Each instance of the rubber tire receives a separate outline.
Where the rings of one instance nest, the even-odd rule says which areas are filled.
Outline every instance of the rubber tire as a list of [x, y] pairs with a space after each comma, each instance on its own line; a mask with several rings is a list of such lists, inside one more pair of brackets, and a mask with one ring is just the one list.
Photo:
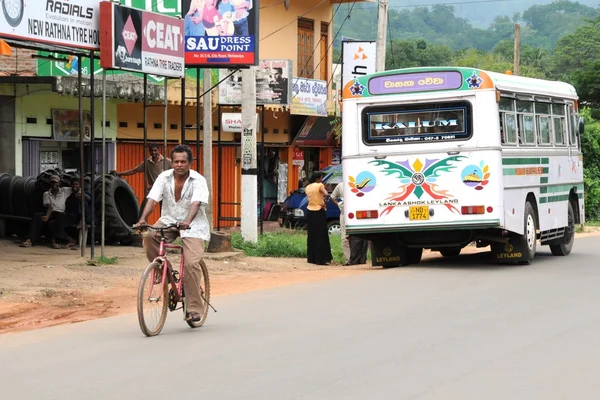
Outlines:
[[9, 190], [12, 179], [10, 175], [6, 174], [0, 175], [0, 214], [12, 215], [12, 208], [11, 206], [12, 202], [10, 198], [10, 194]]
[[156, 268], [160, 268], [162, 266], [157, 262], [151, 262], [146, 268], [143, 273], [138, 286], [137, 305], [138, 320], [141, 329], [144, 334], [149, 337], [158, 335], [164, 326], [166, 319], [169, 298], [168, 289], [168, 280], [163, 281], [163, 304], [160, 317], [159, 322], [155, 330], [151, 331], [146, 325], [143, 314], [144, 288], [149, 278]]
[[[198, 328], [203, 325], [207, 318], [209, 306], [208, 304], [210, 301], [210, 282], [208, 270], [204, 260], [200, 260], [199, 264], [202, 271], [204, 282], [205, 289], [203, 298], [204, 300], [204, 309], [202, 315], [202, 319], [196, 322], [192, 321], [186, 321], [191, 328]], [[183, 309], [185, 313], [185, 306]]]
[[15, 216], [28, 217], [28, 205], [27, 207], [28, 200], [26, 196], [26, 186], [27, 182], [25, 178], [19, 176], [14, 183], [12, 190], [11, 196], [13, 208], [13, 213]]
[[447, 258], [451, 258], [459, 256], [461, 252], [462, 248], [460, 247], [449, 247], [447, 248], [443, 248], [439, 250], [440, 254], [444, 257]]
[[36, 179], [33, 177], [26, 177], [25, 190], [26, 202], [27, 212], [27, 216], [32, 217], [35, 212], [36, 203], [35, 198]]
[[[524, 260], [520, 261], [520, 263], [525, 264], [530, 264], [533, 260], [535, 256], [536, 249], [537, 243], [537, 238], [536, 231], [538, 224], [535, 214], [534, 208], [528, 200], [525, 205], [524, 214], [524, 235], [517, 236], [515, 240], [516, 240], [520, 247], [524, 249], [526, 253], [526, 256]], [[528, 232], [528, 223], [530, 217], [533, 223], [533, 233]], [[528, 235], [532, 235], [533, 241], [532, 246], [529, 246]]]
[[549, 246], [552, 254], [555, 256], [566, 256], [570, 254], [574, 243], [575, 235], [575, 217], [572, 202], [569, 201], [568, 206], [568, 225], [565, 231], [565, 235], [562, 239], [567, 239], [565, 243], [553, 245]]
[[421, 260], [423, 249], [424, 248], [406, 248], [406, 257], [407, 261], [406, 265], [418, 264]]
[[[119, 242], [122, 244], [130, 244], [132, 241], [133, 232], [131, 228], [138, 220], [139, 210], [139, 205], [136, 197], [132, 189], [125, 180], [112, 174], [105, 175], [105, 196], [104, 200], [105, 206], [105, 234], [110, 242]], [[94, 190], [96, 214], [100, 216], [102, 203], [102, 178], [100, 175], [94, 184]]]
[[339, 220], [332, 220], [327, 223], [327, 230], [329, 235], [331, 235], [332, 234], [331, 229], [336, 226], [338, 226], [337, 233], [338, 231], [341, 235], [341, 228]]

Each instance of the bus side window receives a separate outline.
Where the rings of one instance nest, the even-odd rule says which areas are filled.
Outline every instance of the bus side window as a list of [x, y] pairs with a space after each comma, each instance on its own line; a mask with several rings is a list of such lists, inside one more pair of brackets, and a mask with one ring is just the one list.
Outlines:
[[577, 134], [576, 130], [578, 129], [573, 105], [569, 105], [568, 108], [568, 114], [569, 132], [570, 146], [577, 147]]

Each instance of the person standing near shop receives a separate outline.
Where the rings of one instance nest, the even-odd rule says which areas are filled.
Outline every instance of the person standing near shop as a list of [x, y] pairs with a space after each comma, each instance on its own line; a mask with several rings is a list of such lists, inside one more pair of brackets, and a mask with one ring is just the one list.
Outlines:
[[327, 226], [326, 206], [326, 202], [329, 196], [322, 182], [322, 175], [320, 172], [314, 172], [310, 178], [309, 184], [305, 189], [308, 202], [308, 218], [307, 257], [308, 263], [319, 265], [327, 265], [332, 261], [332, 257]]
[[169, 158], [165, 158], [160, 154], [158, 145], [150, 143], [149, 148], [150, 157], [142, 162], [134, 168], [123, 172], [111, 171], [120, 177], [133, 175], [137, 173], [145, 173], [146, 179], [145, 185], [146, 189], [143, 202], [140, 207], [140, 217], [142, 211], [143, 211], [147, 202], [147, 194], [149, 193], [157, 178], [163, 171], [168, 170], [172, 168], [172, 163]]
[[345, 218], [343, 206], [343, 190], [344, 186], [342, 181], [335, 188], [331, 195], [332, 202], [337, 205], [340, 210], [340, 220], [339, 218], [340, 225], [341, 241], [342, 249], [345, 261], [345, 265], [349, 265], [350, 259], [350, 247], [348, 237], [346, 234], [345, 222]]

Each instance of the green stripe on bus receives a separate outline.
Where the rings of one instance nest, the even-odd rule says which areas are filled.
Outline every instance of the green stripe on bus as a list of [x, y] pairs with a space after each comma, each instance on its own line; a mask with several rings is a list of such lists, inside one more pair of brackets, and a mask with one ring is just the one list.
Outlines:
[[546, 158], [542, 159], [538, 158], [503, 158], [502, 160], [502, 164], [505, 165], [525, 165], [532, 164], [539, 165], [543, 159], [546, 161], [545, 164], [548, 164], [548, 159]]
[[564, 194], [566, 195], [548, 196], [547, 198], [549, 203], [550, 202], [556, 202], [567, 201], [569, 198], [569, 194]]
[[540, 182], [541, 184], [545, 184], [548, 183], [548, 177], [540, 177]]
[[543, 173], [545, 174], [549, 173], [549, 167], [543, 167]]
[[541, 161], [542, 164], [547, 164], [545, 165], [549, 164], [549, 158], [542, 158]]
[[548, 187], [541, 187], [540, 189], [540, 193], [543, 194], [549, 193], [548, 192]]

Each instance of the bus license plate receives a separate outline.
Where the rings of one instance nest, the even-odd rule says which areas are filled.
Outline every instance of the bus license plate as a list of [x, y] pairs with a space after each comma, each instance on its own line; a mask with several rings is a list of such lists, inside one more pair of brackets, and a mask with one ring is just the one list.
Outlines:
[[411, 206], [409, 209], [409, 219], [412, 220], [429, 220], [429, 207], [427, 206]]

